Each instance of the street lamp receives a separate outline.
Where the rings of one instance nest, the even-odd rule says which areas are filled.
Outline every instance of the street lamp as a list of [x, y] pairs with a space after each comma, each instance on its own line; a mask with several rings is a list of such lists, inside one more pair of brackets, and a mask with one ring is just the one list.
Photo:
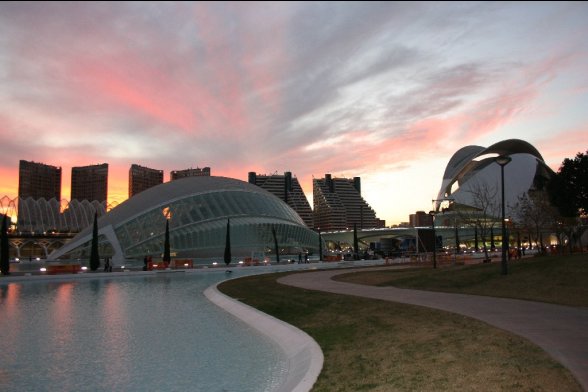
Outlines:
[[436, 211], [433, 210], [429, 212], [429, 215], [431, 215], [432, 219], [433, 242], [433, 268], [436, 269], [436, 242], [435, 223], [435, 217]]
[[319, 246], [319, 262], [322, 262], [322, 252], [323, 254], [322, 245], [321, 230], [319, 226], [317, 229], [318, 234]]
[[505, 207], [504, 174], [504, 168], [510, 161], [511, 163], [512, 158], [508, 156], [499, 156], [495, 158], [496, 163], [501, 166], [501, 188], [502, 210], [502, 250], [501, 271], [502, 275], [507, 275], [508, 273], [507, 257], [508, 243], [508, 239], [506, 235], [505, 216]]

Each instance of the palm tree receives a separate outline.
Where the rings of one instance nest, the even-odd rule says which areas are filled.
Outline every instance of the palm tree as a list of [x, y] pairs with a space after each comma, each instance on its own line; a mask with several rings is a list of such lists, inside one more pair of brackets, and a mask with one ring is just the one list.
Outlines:
[[98, 247], [98, 231], [97, 216], [97, 212], [95, 212], [93, 227], [93, 233], [91, 245], [90, 263], [90, 267], [91, 271], [95, 271], [99, 268], [100, 262]]
[[227, 266], [230, 264], [231, 260], [231, 254], [230, 233], [230, 219], [227, 220], [227, 221], [226, 242], [224, 254], [224, 261]]

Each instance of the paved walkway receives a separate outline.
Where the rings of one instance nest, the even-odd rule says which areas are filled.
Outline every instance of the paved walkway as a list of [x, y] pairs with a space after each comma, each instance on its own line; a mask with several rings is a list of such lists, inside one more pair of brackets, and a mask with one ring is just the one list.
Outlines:
[[588, 307], [579, 308], [527, 301], [468, 295], [431, 292], [390, 287], [378, 287], [332, 281], [331, 276], [352, 272], [353, 270], [333, 270], [301, 274], [292, 274], [280, 279], [280, 283], [302, 288], [391, 301], [422, 306], [444, 310], [474, 318], [524, 337], [528, 339], [542, 348], [572, 372], [584, 389], [588, 392]]

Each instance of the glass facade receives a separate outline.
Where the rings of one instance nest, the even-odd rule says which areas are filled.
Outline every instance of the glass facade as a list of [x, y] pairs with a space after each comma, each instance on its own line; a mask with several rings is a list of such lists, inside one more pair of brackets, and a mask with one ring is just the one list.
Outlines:
[[[207, 189], [182, 195], [171, 195], [169, 200], [159, 199], [157, 204], [146, 206], [137, 213], [120, 214], [127, 219], [117, 222], [115, 218], [109, 222], [125, 258], [141, 259], [146, 256], [160, 257], [163, 251], [166, 221], [169, 217], [171, 253], [177, 258], [201, 258], [222, 257], [224, 253], [227, 223], [230, 219], [231, 254], [236, 257], [248, 257], [254, 252], [275, 255], [272, 229], [275, 230], [279, 248], [282, 254], [297, 254], [301, 252], [317, 253], [318, 249], [318, 234], [307, 228], [298, 214], [285, 203], [275, 196], [252, 185], [237, 180], [227, 179], [229, 187], [221, 187], [225, 183], [216, 178], [215, 186], [222, 185], [217, 189]], [[60, 257], [75, 258], [86, 258], [89, 253], [91, 234], [86, 231], [80, 234], [81, 244]], [[109, 243], [113, 238], [101, 235], [101, 248], [108, 253], [100, 256], [113, 257], [117, 247]], [[196, 177], [177, 181], [191, 181], [197, 184], [206, 181]]]

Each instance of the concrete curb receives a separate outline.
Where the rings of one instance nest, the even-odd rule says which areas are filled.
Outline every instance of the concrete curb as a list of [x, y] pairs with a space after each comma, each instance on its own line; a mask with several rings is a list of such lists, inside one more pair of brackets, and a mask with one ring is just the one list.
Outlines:
[[222, 294], [217, 288], [218, 283], [204, 290], [204, 295], [212, 302], [252, 327], [279, 345], [288, 359], [287, 377], [276, 390], [280, 392], [303, 392], [310, 391], [321, 371], [324, 359], [322, 351], [318, 345], [309, 335], [293, 326]]

